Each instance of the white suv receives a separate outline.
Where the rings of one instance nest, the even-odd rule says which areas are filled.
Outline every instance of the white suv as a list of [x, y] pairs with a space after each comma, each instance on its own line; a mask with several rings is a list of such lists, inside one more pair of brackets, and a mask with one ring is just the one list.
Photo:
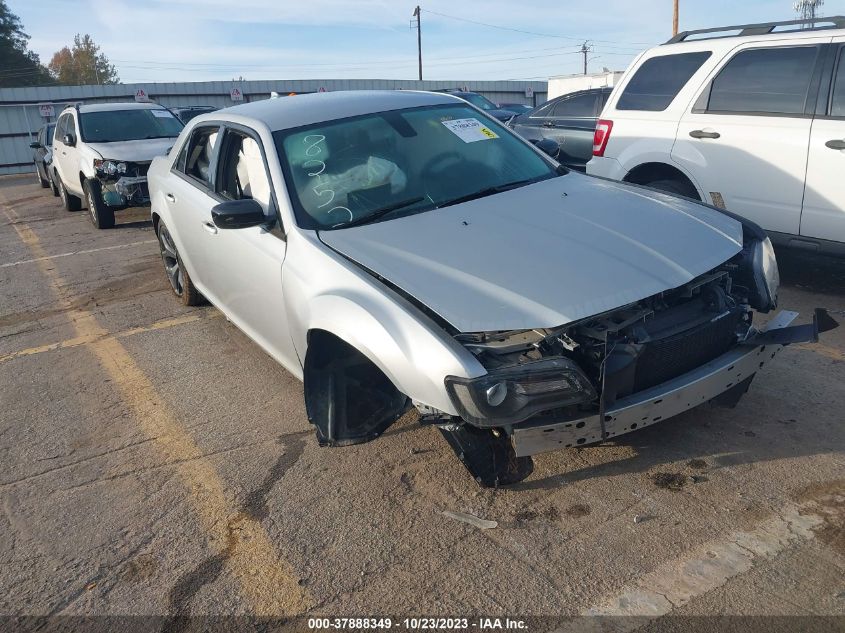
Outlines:
[[725, 27], [680, 33], [665, 44], [646, 51], [631, 65], [606, 105], [597, 126], [592, 159], [586, 167], [589, 174], [641, 184], [695, 198], [749, 218], [768, 231], [774, 242], [845, 255], [845, 17], [830, 17], [807, 22], [795, 21]]
[[53, 138], [53, 180], [57, 186], [65, 208], [69, 211], [79, 210], [84, 197], [93, 223], [97, 228], [112, 228], [115, 223], [115, 211], [126, 207], [148, 204], [147, 171], [154, 156], [165, 155], [183, 128], [183, 123], [168, 110], [160, 105], [144, 103], [109, 103], [105, 104], [68, 106], [59, 116]]

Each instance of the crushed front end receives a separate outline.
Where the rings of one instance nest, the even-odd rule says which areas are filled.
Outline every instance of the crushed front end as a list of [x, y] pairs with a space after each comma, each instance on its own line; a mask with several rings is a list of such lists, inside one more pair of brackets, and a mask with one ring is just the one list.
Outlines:
[[489, 373], [474, 379], [446, 377], [446, 387], [461, 417], [447, 419], [428, 412], [429, 421], [434, 422], [473, 476], [484, 487], [519, 482], [532, 472], [531, 454], [601, 442], [669, 418], [708, 401], [732, 407], [747, 390], [755, 374], [788, 343], [817, 340], [818, 333], [837, 326], [824, 310], [818, 310], [811, 325], [788, 327], [797, 313], [779, 313], [763, 331], [753, 327], [754, 311], [768, 312], [776, 307], [779, 280], [773, 250], [767, 237], [748, 239], [743, 250], [727, 262], [679, 287], [613, 310], [552, 329], [456, 334], [456, 338], [479, 359]]
[[148, 205], [150, 201], [149, 189], [147, 182], [147, 173], [150, 166], [150, 161], [138, 162], [99, 159], [94, 161], [94, 167], [101, 186], [103, 200], [108, 206], [120, 209], [127, 207]]

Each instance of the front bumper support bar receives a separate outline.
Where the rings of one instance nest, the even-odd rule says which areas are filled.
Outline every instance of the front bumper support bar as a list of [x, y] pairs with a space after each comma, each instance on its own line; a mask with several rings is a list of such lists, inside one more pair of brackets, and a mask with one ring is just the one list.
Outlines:
[[774, 358], [785, 344], [818, 340], [818, 332], [831, 329], [837, 325], [824, 310], [817, 310], [812, 325], [787, 327], [799, 314], [785, 311], [775, 316], [763, 331], [758, 332], [725, 354], [689, 372], [659, 385], [618, 400], [605, 411], [603, 422], [596, 413], [585, 418], [556, 422], [537, 419], [513, 429], [512, 440], [516, 456], [523, 457], [540, 453], [599, 442], [645, 427], [677, 415], [713, 399], [738, 386], [744, 391], [758, 370]]

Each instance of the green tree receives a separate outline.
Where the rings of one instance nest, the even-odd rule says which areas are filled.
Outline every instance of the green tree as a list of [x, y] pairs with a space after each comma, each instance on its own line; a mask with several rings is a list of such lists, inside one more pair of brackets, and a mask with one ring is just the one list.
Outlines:
[[0, 0], [0, 87], [34, 86], [54, 83], [46, 68], [41, 65], [37, 54], [28, 50], [29, 35], [24, 32], [19, 17], [11, 12], [7, 5], [6, 0]]
[[88, 34], [82, 35], [76, 34], [72, 48], [64, 47], [53, 55], [48, 67], [53, 76], [60, 84], [69, 85], [114, 84], [119, 83], [119, 77], [115, 68]]

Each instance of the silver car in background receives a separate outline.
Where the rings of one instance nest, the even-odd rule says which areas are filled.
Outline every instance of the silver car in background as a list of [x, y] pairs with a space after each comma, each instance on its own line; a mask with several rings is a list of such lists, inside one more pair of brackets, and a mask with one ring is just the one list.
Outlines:
[[666, 194], [569, 172], [475, 107], [448, 94], [374, 91], [325, 93], [256, 102], [197, 117], [182, 132], [168, 156], [155, 159], [149, 171], [152, 217], [172, 291], [188, 306], [206, 298], [303, 383], [307, 413], [321, 445], [338, 446], [371, 441], [413, 406], [421, 422], [436, 425], [475, 479], [484, 487], [515, 483], [531, 474], [533, 453], [599, 442], [655, 423], [709, 400], [734, 405], [757, 373], [785, 343], [814, 339], [835, 323], [820, 309], [811, 325], [787, 327], [796, 314], [781, 313], [766, 332], [752, 327], [753, 310], [768, 312], [777, 304], [778, 270], [771, 244], [759, 227], [717, 209]]

